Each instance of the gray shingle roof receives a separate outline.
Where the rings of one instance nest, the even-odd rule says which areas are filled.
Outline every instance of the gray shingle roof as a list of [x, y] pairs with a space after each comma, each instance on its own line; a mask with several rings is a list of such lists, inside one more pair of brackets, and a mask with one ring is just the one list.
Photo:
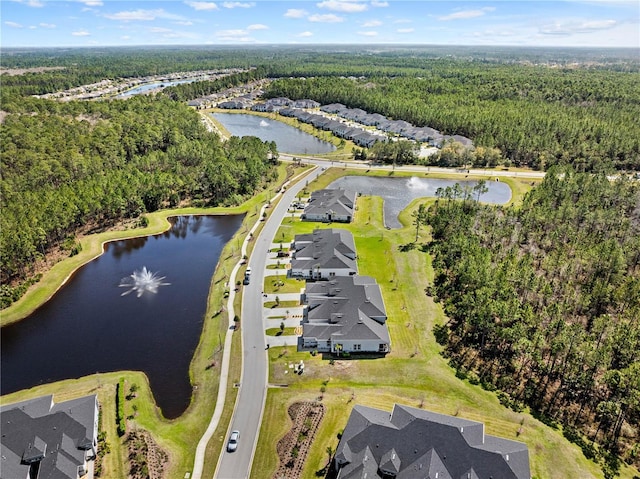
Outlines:
[[54, 404], [50, 395], [23, 402], [5, 405], [0, 408], [0, 417], [2, 432], [0, 446], [2, 458], [0, 465], [0, 478], [5, 479], [13, 479], [27, 476], [31, 462], [39, 462], [38, 479], [76, 479], [78, 475], [78, 467], [84, 465], [86, 450], [93, 448], [95, 453], [94, 438], [94, 425], [97, 418], [97, 400], [95, 395], [87, 396], [73, 400]]
[[340, 189], [323, 189], [312, 193], [309, 201], [305, 207], [304, 212], [304, 216], [325, 216], [331, 213], [342, 216], [353, 216], [356, 199], [356, 191]]
[[331, 229], [315, 229], [312, 234], [296, 235], [294, 242], [294, 251], [290, 266], [296, 270], [301, 269], [330, 268], [350, 269], [357, 273], [356, 254], [355, 245], [352, 234], [346, 230], [329, 228]]
[[[362, 406], [354, 407], [336, 452], [335, 466], [339, 469], [338, 478], [356, 477], [355, 472], [360, 469], [365, 450], [369, 455], [366, 461], [376, 463], [375, 471], [367, 475], [368, 479], [383, 477], [383, 472], [390, 472], [393, 465], [400, 464], [396, 478], [409, 479], [428, 478], [451, 479], [495, 478], [508, 479], [530, 479], [530, 472], [527, 446], [522, 443], [485, 435], [482, 423], [399, 405], [396, 405], [391, 415], [382, 411]], [[396, 462], [390, 465], [390, 461], [394, 454], [397, 458]], [[374, 471], [370, 464], [366, 464], [367, 470]]]
[[365, 276], [353, 276], [349, 277], [337, 277], [329, 281], [322, 281], [307, 284], [305, 295], [308, 306], [307, 313], [303, 327], [303, 336], [316, 338], [320, 340], [377, 340], [389, 344], [390, 340], [388, 331], [385, 323], [387, 318], [386, 311], [379, 286], [372, 277]]

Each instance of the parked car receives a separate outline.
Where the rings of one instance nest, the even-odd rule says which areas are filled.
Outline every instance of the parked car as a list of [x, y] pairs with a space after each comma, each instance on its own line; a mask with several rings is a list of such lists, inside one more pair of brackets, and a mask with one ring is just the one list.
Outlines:
[[233, 430], [229, 438], [227, 446], [227, 451], [229, 452], [235, 452], [238, 446], [239, 436], [240, 434], [238, 430]]

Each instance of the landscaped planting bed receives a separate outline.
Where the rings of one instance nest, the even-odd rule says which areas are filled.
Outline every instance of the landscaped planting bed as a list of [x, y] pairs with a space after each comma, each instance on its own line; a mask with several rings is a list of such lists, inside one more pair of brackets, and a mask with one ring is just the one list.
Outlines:
[[320, 423], [324, 415], [325, 409], [322, 403], [315, 401], [306, 401], [304, 402], [296, 402], [289, 406], [288, 411], [289, 415], [293, 422], [292, 427], [283, 438], [278, 441], [277, 448], [279, 460], [279, 466], [274, 475], [274, 479], [296, 479], [300, 477], [308, 451], [312, 443]]

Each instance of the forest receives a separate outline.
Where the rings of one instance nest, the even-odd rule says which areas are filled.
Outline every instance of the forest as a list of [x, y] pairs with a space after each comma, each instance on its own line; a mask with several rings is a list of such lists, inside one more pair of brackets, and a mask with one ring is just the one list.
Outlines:
[[407, 121], [417, 126], [429, 126], [449, 135], [458, 134], [471, 138], [479, 149], [473, 155], [448, 153], [432, 158], [433, 163], [443, 166], [492, 166], [499, 164], [529, 167], [544, 170], [556, 164], [571, 164], [577, 171], [640, 170], [640, 83], [638, 79], [640, 63], [630, 50], [505, 48], [455, 47], [373, 48], [348, 46], [336, 51], [330, 47], [301, 48], [281, 46], [217, 48], [78, 49], [62, 52], [55, 49], [23, 52], [3, 52], [3, 67], [62, 66], [63, 70], [15, 76], [3, 76], [3, 98], [11, 100], [26, 95], [46, 93], [114, 77], [133, 77], [177, 71], [229, 67], [254, 68], [249, 72], [214, 81], [197, 82], [168, 88], [164, 94], [177, 101], [186, 101], [260, 78], [276, 78], [266, 92], [265, 97], [285, 96], [293, 99], [310, 98], [325, 104], [334, 102]]
[[217, 136], [207, 132], [196, 112], [184, 105], [167, 99], [139, 96], [126, 101], [65, 103], [29, 98], [16, 102], [3, 102], [2, 109], [8, 112], [0, 129], [2, 178], [1, 183], [0, 251], [2, 290], [1, 300], [4, 307], [21, 295], [22, 287], [12, 287], [31, 277], [34, 262], [61, 245], [72, 253], [76, 246], [75, 236], [78, 231], [95, 226], [104, 228], [126, 218], [136, 218], [142, 213], [189, 203], [200, 206], [237, 204], [273, 177], [277, 151], [275, 143], [265, 143], [254, 137], [234, 138], [223, 144]]
[[457, 186], [438, 190], [438, 199], [428, 212], [427, 223], [432, 227], [432, 241], [427, 248], [432, 255], [435, 276], [432, 293], [443, 305], [449, 321], [434, 331], [459, 376], [499, 391], [498, 396], [504, 404], [518, 411], [527, 405], [547, 424], [562, 424], [565, 435], [582, 446], [586, 456], [603, 460], [608, 478], [618, 468], [618, 455], [631, 464], [640, 465], [640, 447], [638, 441], [640, 418], [640, 365], [637, 354], [640, 348], [640, 184], [623, 176], [613, 181], [602, 175], [578, 173], [569, 168], [553, 167], [540, 185], [528, 193], [521, 208], [504, 208], [479, 204], [473, 193]]
[[[428, 126], [450, 135], [458, 134], [471, 138], [476, 146], [484, 150], [499, 149], [504, 163], [544, 170], [555, 164], [569, 164], [579, 171], [602, 171], [608, 169], [640, 170], [640, 127], [635, 119], [640, 117], [640, 85], [637, 74], [607, 71], [561, 70], [539, 67], [512, 65], [493, 65], [433, 60], [417, 75], [397, 77], [377, 74], [356, 78], [317, 77], [313, 78], [284, 78], [272, 83], [265, 94], [269, 97], [310, 98], [325, 104], [337, 102], [391, 118], [404, 120], [416, 126]], [[461, 166], [466, 160], [457, 155], [452, 157], [440, 156], [430, 160], [442, 166]], [[481, 154], [480, 160], [471, 159], [468, 164], [487, 166]]]

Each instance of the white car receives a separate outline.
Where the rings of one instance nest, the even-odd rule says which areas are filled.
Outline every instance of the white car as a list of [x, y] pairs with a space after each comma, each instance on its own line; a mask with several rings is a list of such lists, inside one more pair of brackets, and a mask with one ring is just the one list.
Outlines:
[[233, 430], [229, 438], [227, 446], [227, 452], [235, 452], [238, 446], [239, 436], [240, 434], [238, 430]]

